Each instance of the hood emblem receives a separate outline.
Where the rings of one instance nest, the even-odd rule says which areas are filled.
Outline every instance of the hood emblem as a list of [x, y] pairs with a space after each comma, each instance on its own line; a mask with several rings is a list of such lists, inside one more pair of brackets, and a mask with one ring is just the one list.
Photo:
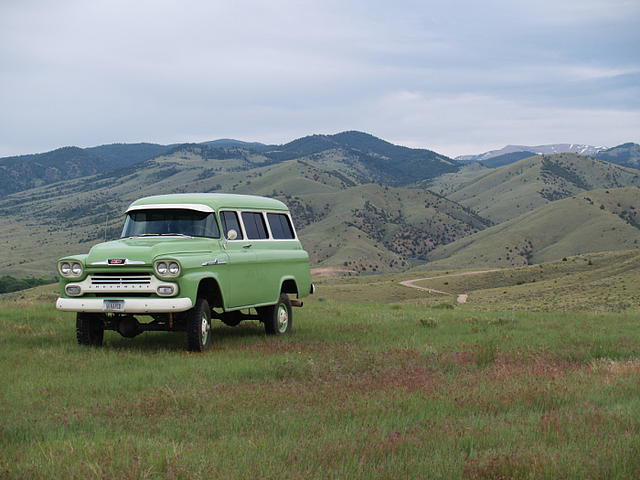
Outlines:
[[117, 266], [128, 265], [146, 265], [146, 261], [136, 260], [132, 260], [121, 258], [114, 258], [101, 261], [93, 262], [89, 265], [96, 266], [113, 265]]

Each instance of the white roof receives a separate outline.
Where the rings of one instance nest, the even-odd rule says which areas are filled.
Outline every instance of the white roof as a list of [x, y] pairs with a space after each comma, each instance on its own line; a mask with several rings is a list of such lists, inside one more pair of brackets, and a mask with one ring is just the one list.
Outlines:
[[132, 205], [127, 209], [126, 213], [133, 211], [143, 210], [158, 209], [180, 209], [193, 210], [197, 211], [211, 213], [215, 211], [209, 206], [202, 204], [190, 204], [154, 204]]

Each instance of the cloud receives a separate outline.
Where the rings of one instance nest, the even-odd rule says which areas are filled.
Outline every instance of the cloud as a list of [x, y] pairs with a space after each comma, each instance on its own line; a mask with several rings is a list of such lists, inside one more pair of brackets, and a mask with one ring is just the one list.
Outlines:
[[[288, 0], [228, 2], [184, 1], [64, 1], [4, 3], [0, 6], [0, 110], [0, 155], [34, 152], [68, 144], [89, 145], [118, 141], [155, 141], [164, 143], [230, 137], [281, 143], [300, 135], [360, 128], [380, 136], [456, 153], [458, 148], [507, 143], [542, 143], [533, 139], [552, 138], [557, 141], [612, 144], [639, 127], [640, 102], [639, 14], [637, 2], [606, 0], [517, 2], [504, 0], [435, 2], [412, 1], [322, 2]], [[486, 112], [499, 115], [500, 121], [480, 116]]]
[[[636, 137], [640, 123], [640, 112], [619, 110], [602, 109], [551, 107], [502, 99], [497, 97], [465, 94], [440, 97], [431, 97], [415, 92], [400, 91], [391, 93], [380, 100], [373, 111], [385, 116], [388, 124], [393, 126], [389, 134], [391, 138], [401, 143], [418, 147], [428, 147], [452, 156], [481, 152], [501, 147], [507, 144], [533, 145], [565, 142], [568, 137], [574, 143], [614, 146]], [[606, 130], [601, 129], [603, 125], [608, 126]]]

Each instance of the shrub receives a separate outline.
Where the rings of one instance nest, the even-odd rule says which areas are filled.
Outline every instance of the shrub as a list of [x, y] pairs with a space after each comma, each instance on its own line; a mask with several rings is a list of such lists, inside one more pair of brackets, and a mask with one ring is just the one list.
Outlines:
[[431, 308], [436, 309], [450, 310], [454, 309], [454, 305], [450, 303], [442, 302], [431, 307]]
[[496, 358], [497, 350], [496, 339], [489, 339], [484, 342], [480, 344], [476, 353], [476, 366], [480, 368], [486, 367], [494, 363]]
[[420, 324], [425, 327], [432, 328], [437, 327], [439, 323], [438, 319], [431, 317], [427, 317], [429, 318], [424, 318], [420, 319]]

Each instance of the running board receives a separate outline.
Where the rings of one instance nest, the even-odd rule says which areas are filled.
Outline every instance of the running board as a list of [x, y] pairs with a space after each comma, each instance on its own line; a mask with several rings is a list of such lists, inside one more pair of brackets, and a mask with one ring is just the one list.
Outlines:
[[290, 300], [291, 306], [296, 307], [302, 307], [303, 305], [303, 301], [298, 299], [292, 299]]

